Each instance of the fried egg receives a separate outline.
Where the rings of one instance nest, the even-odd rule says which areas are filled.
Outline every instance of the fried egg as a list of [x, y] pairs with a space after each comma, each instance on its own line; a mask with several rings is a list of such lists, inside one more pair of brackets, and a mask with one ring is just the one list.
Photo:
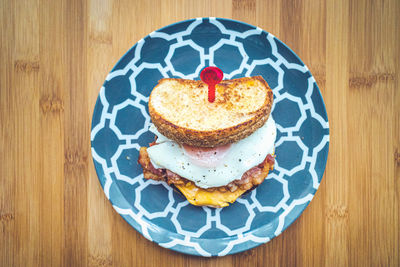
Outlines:
[[[207, 188], [224, 186], [233, 181], [241, 178], [245, 172], [263, 162], [266, 156], [274, 153], [274, 145], [276, 137], [276, 126], [271, 114], [264, 125], [249, 136], [237, 142], [223, 148], [209, 149], [204, 149], [200, 152], [193, 148], [181, 145], [169, 139], [158, 132], [154, 125], [150, 125], [150, 131], [157, 135], [157, 144], [148, 148], [147, 151], [151, 161], [155, 168], [165, 168], [177, 174], [182, 177], [194, 182], [198, 187]], [[213, 158], [209, 160], [205, 159]]]

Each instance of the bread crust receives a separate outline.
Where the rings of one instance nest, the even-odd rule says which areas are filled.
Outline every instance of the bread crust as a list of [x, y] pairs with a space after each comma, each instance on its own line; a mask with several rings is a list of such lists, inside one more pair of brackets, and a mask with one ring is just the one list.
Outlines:
[[[251, 81], [259, 81], [265, 89], [265, 98], [261, 107], [246, 114], [249, 118], [230, 127], [220, 128], [209, 130], [202, 130], [185, 127], [176, 124], [172, 122], [159, 113], [157, 109], [152, 103], [153, 91], [149, 99], [149, 111], [152, 121], [157, 128], [159, 132], [168, 138], [177, 142], [193, 146], [204, 147], [214, 147], [236, 142], [247, 137], [261, 127], [267, 120], [270, 114], [273, 101], [273, 95], [272, 91], [265, 80], [260, 76], [253, 77], [248, 77], [231, 80], [224, 80], [220, 85], [228, 87], [231, 83], [239, 84]], [[198, 81], [166, 78], [168, 79], [161, 79], [156, 87], [168, 81], [177, 81], [180, 83], [192, 86], [204, 86], [204, 82]]]

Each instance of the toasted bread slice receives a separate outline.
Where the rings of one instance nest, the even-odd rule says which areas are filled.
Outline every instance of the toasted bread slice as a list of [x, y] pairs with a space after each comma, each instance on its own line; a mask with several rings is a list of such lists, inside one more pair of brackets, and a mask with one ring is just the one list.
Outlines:
[[273, 93], [265, 80], [260, 76], [255, 76], [223, 81], [216, 86], [216, 98], [214, 103], [208, 102], [208, 86], [201, 81], [168, 78], [160, 80], [152, 92], [149, 99], [149, 112], [152, 120], [160, 133], [177, 142], [200, 147], [213, 147], [230, 143], [236, 142], [248, 136], [262, 126], [268, 120], [273, 100]]

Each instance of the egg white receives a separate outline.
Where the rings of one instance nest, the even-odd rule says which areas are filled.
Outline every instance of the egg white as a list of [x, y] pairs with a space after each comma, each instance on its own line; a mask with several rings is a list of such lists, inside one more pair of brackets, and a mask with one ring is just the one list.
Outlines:
[[149, 147], [147, 150], [149, 157], [155, 168], [165, 168], [187, 179], [192, 181], [199, 187], [204, 188], [217, 187], [226, 185], [232, 181], [240, 179], [245, 172], [263, 162], [266, 156], [274, 152], [274, 144], [276, 137], [276, 126], [271, 114], [266, 123], [252, 134], [244, 139], [232, 144], [227, 154], [218, 166], [212, 168], [208, 168], [195, 165], [191, 161], [186, 155], [181, 145], [169, 139], [158, 132], [154, 125], [150, 125], [150, 130], [158, 136], [157, 145]]

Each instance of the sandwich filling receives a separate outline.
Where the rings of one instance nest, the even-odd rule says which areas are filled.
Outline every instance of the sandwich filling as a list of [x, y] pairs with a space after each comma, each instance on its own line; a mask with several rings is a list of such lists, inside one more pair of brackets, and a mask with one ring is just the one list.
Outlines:
[[[151, 167], [155, 170], [165, 170], [177, 176], [177, 177], [186, 179], [194, 183], [198, 188], [209, 189], [220, 187], [224, 187], [230, 184], [235, 184], [234, 181], [241, 181], [247, 172], [252, 169], [261, 165], [261, 169], [268, 171], [273, 164], [273, 158], [268, 161], [268, 155], [274, 154], [274, 144], [276, 137], [276, 126], [271, 114], [264, 125], [249, 136], [235, 143], [214, 148], [198, 148], [179, 144], [169, 139], [158, 132], [156, 128], [152, 125], [150, 129], [157, 137], [156, 143], [147, 149], [146, 154], [149, 159]], [[268, 162], [268, 168], [265, 167]]]

